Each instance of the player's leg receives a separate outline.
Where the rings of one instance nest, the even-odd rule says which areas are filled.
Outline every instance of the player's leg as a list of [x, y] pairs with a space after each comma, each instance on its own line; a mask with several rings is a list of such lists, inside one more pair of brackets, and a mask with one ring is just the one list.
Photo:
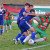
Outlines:
[[36, 40], [35, 39], [36, 32], [33, 27], [32, 27], [28, 30], [32, 32], [32, 34], [30, 34], [25, 38], [23, 42], [24, 42], [24, 43], [30, 39], [30, 36], [32, 40]]
[[5, 19], [2, 21], [4, 21], [3, 28], [3, 34], [4, 32], [5, 26], [6, 24]]
[[8, 18], [7, 20], [6, 31], [7, 32], [8, 32], [9, 22]]
[[3, 29], [3, 19], [0, 24], [1, 26], [1, 34], [0, 34], [2, 37]]
[[[24, 39], [26, 38], [27, 35], [28, 35], [27, 30], [23, 29], [22, 26], [21, 27], [19, 27], [21, 31], [16, 37], [15, 39], [15, 44], [17, 44], [17, 42], [20, 40], [21, 41], [21, 45]], [[23, 32], [24, 32], [24, 36], [22, 36]], [[21, 37], [22, 36], [22, 37]], [[20, 38], [19, 37], [20, 37]]]
[[23, 42], [25, 43], [28, 39], [29, 40], [30, 35], [31, 37], [32, 38], [30, 39], [35, 40], [35, 38], [36, 32], [34, 28], [33, 27], [32, 28], [30, 24], [26, 22], [26, 25], [24, 25], [28, 27], [25, 27], [26, 29], [32, 32], [32, 34], [28, 35]]
[[21, 45], [24, 39], [25, 39], [28, 34], [29, 33], [25, 32], [24, 33], [19, 39], [18, 37], [18, 42], [20, 39], [21, 43]]
[[37, 29], [41, 38], [34, 41], [37, 42], [42, 42], [46, 40], [47, 38], [46, 39], [46, 35], [45, 31], [41, 31], [40, 29]]

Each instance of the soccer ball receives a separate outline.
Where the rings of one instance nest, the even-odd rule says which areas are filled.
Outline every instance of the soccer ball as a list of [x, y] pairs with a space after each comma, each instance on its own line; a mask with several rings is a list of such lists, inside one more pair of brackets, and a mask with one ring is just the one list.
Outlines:
[[34, 44], [34, 40], [30, 39], [28, 42], [29, 45], [33, 45]]

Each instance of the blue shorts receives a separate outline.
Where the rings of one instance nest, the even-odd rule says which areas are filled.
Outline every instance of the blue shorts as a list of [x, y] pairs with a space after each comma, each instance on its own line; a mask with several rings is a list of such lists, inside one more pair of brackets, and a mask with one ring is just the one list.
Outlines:
[[25, 32], [32, 27], [27, 21], [23, 20], [22, 20], [19, 25], [19, 29], [21, 30], [21, 33]]
[[0, 20], [0, 25], [3, 25], [3, 20]]

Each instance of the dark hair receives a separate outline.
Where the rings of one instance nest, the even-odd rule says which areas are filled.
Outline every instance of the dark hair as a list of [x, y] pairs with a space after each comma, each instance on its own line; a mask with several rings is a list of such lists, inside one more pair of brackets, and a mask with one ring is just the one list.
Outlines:
[[31, 9], [30, 12], [35, 12], [35, 10], [33, 9]]
[[32, 6], [33, 8], [33, 5], [29, 5]]
[[25, 6], [29, 6], [30, 8], [30, 4], [29, 3], [25, 3]]

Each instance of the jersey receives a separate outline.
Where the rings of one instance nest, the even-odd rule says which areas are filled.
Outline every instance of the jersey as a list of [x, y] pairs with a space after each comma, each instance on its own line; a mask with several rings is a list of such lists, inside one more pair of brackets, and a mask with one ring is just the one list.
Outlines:
[[5, 13], [5, 9], [0, 9], [0, 20], [3, 20], [3, 16]]
[[11, 20], [11, 16], [9, 11], [8, 13], [8, 17], [9, 21]]
[[[34, 17], [36, 16], [29, 15], [23, 18], [28, 22]], [[31, 11], [30, 14], [32, 14]]]
[[22, 14], [27, 11], [25, 9], [24, 7], [20, 10], [19, 15], [19, 16], [17, 20], [17, 24], [21, 23], [20, 22], [20, 18], [25, 16]]
[[33, 20], [32, 19], [28, 22], [31, 23], [32, 23]]
[[5, 18], [7, 21], [7, 10], [6, 12], [4, 20]]
[[39, 16], [40, 20], [40, 22], [38, 24], [37, 28], [38, 28], [43, 31], [45, 31], [48, 26], [50, 17], [46, 18], [46, 16]]
[[4, 9], [0, 9], [0, 25], [3, 25], [3, 17], [5, 13], [5, 10]]

